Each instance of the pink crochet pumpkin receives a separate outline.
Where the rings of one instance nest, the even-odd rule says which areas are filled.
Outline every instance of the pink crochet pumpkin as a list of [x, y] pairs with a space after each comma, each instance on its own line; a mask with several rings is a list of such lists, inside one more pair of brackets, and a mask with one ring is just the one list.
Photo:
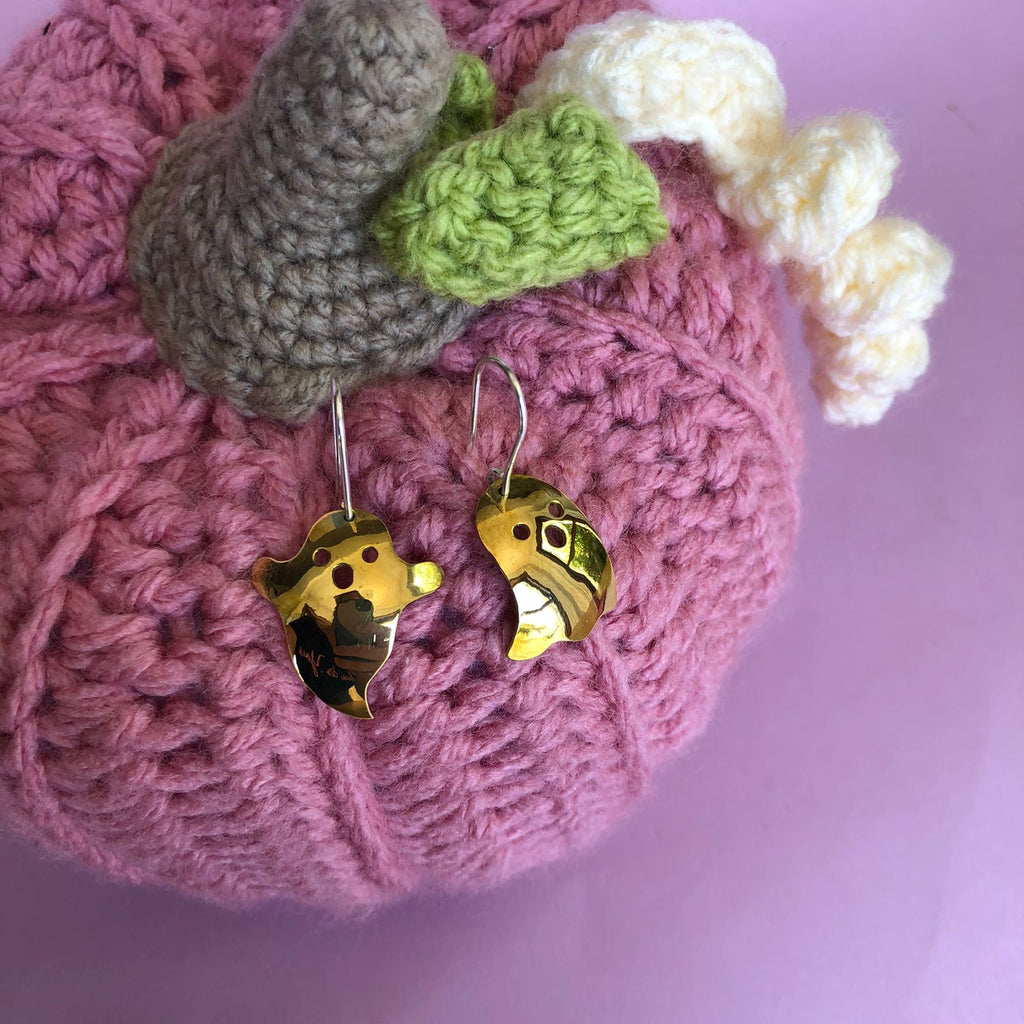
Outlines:
[[[193, 393], [157, 358], [125, 269], [128, 214], [167, 142], [189, 121], [235, 104], [262, 51], [284, 30], [293, 4], [266, 0], [71, 0], [46, 35], [25, 42], [0, 77], [0, 544], [7, 579], [0, 593], [0, 819], [26, 835], [119, 878], [164, 884], [233, 905], [282, 895], [342, 913], [373, 907], [420, 887], [483, 888], [582, 846], [613, 823], [641, 793], [652, 768], [704, 729], [722, 676], [752, 621], [774, 596], [796, 531], [799, 432], [775, 325], [771, 276], [716, 207], [707, 170], [697, 154], [666, 143], [639, 149], [657, 173], [673, 234], [645, 261], [492, 306], [426, 373], [361, 389], [345, 406], [356, 504], [386, 521], [401, 556], [444, 566], [444, 589], [405, 611], [393, 656], [374, 682], [374, 722], [354, 722], [321, 705], [295, 677], [275, 610], [254, 591], [248, 573], [259, 555], [291, 555], [317, 517], [334, 506], [333, 450], [327, 410], [299, 428], [244, 418], [225, 402]], [[502, 388], [485, 388], [479, 445], [467, 452], [470, 373], [485, 351], [513, 365], [526, 392], [531, 426], [517, 468], [572, 495], [599, 531], [617, 571], [618, 605], [583, 643], [557, 645], [532, 662], [506, 660], [511, 602], [506, 583], [477, 538], [473, 518], [488, 466], [504, 464], [516, 413]], [[612, 0], [441, 0], [436, 6], [456, 45], [487, 58], [505, 104], [576, 23], [602, 20], [622, 5]]]

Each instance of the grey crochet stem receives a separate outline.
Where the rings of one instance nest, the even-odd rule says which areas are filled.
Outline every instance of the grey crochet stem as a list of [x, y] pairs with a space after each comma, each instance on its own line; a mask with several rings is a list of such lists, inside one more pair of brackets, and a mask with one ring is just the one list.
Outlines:
[[434, 362], [442, 346], [459, 335], [475, 311], [462, 303], [435, 297], [416, 283], [396, 277], [378, 254], [366, 227], [370, 214], [427, 138], [446, 97], [453, 70], [453, 56], [440, 23], [423, 0], [312, 0], [298, 13], [288, 34], [264, 59], [242, 104], [233, 112], [189, 125], [168, 145], [153, 180], [136, 207], [129, 249], [129, 268], [141, 295], [143, 316], [156, 338], [159, 351], [198, 390], [227, 398], [245, 414], [301, 422], [327, 400], [332, 377], [344, 394], [375, 378], [416, 371]]

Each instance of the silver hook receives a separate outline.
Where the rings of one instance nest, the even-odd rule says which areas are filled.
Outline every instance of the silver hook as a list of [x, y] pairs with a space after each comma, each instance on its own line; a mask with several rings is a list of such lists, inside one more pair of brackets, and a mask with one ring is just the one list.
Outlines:
[[527, 409], [524, 395], [520, 384], [515, 374], [507, 364], [495, 356], [485, 355], [478, 360], [474, 369], [471, 410], [471, 421], [468, 447], [472, 448], [476, 438], [481, 378], [483, 370], [488, 363], [499, 368], [505, 375], [516, 397], [519, 420], [519, 430], [503, 475], [502, 499], [508, 499], [512, 474], [515, 462], [527, 432]]
[[337, 491], [342, 503], [345, 519], [349, 522], [354, 521], [355, 515], [352, 503], [344, 417], [343, 401], [336, 379], [332, 378], [330, 386], [331, 394]]

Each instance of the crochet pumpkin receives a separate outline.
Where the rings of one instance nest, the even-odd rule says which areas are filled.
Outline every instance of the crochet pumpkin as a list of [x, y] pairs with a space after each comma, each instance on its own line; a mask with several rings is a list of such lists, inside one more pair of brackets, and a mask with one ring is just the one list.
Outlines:
[[[71, 0], [45, 36], [26, 41], [0, 76], [0, 253], [0, 543], [7, 579], [0, 593], [0, 818], [12, 828], [118, 878], [163, 884], [233, 905], [281, 895], [343, 913], [373, 907], [418, 888], [479, 889], [579, 848], [611, 825], [638, 798], [654, 768], [702, 732], [735, 649], [778, 590], [796, 533], [800, 434], [778, 334], [770, 260], [783, 259], [817, 345], [818, 388], [837, 419], [874, 418], [913, 374], [892, 338], [910, 338], [922, 364], [920, 322], [940, 295], [949, 259], [920, 229], [873, 220], [878, 202], [834, 168], [840, 128], [785, 135], [768, 57], [728, 30], [673, 27], [611, 0], [438, 0], [433, 16], [417, 3], [313, 0], [302, 10], [271, 0]], [[323, 388], [342, 350], [354, 374], [345, 413], [356, 502], [387, 523], [400, 558], [443, 566], [444, 587], [404, 610], [392, 657], [375, 679], [375, 720], [357, 723], [322, 705], [296, 678], [276, 613], [249, 582], [258, 556], [287, 557], [334, 502], [334, 456]], [[566, 261], [561, 282], [494, 300], [437, 284], [476, 273], [465, 259], [399, 241], [481, 193], [430, 183], [470, 175], [509, 146], [491, 141], [517, 104], [544, 125], [568, 93], [576, 112], [558, 141], [600, 138], [610, 181], [633, 183], [618, 236], [589, 214], [567, 219], [601, 258]], [[509, 599], [502, 577], [477, 539], [472, 516], [490, 466], [504, 464], [516, 419], [500, 392], [484, 392], [476, 447], [466, 449], [472, 366], [486, 353], [516, 368], [531, 414], [520, 467], [570, 493], [599, 531], [615, 567], [618, 603], [584, 642], [557, 644], [533, 661], [508, 661]], [[665, 78], [661, 120], [600, 71], [650, 49], [692, 73]], [[483, 59], [496, 86], [494, 126], [485, 110], [447, 121], [459, 61], [452, 49]], [[483, 252], [499, 252], [507, 196], [524, 221], [524, 192], [487, 186]], [[889, 147], [870, 124], [855, 122], [856, 154], [872, 180], [892, 172]], [[698, 92], [716, 63], [730, 81], [750, 83], [717, 118], [706, 119]], [[775, 183], [828, 180], [832, 205], [785, 204]], [[328, 142], [309, 133], [340, 92], [350, 118]], [[153, 181], [180, 206], [154, 205]], [[190, 210], [172, 234], [168, 209]]]

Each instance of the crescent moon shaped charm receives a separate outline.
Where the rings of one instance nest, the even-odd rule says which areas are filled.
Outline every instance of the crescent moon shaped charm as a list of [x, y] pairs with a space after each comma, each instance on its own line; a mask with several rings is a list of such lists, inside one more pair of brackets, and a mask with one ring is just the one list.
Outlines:
[[300, 678], [318, 698], [336, 710], [360, 719], [373, 718], [366, 696], [368, 685], [391, 654], [399, 615], [408, 604], [437, 590], [444, 578], [441, 569], [432, 562], [409, 564], [396, 555], [388, 529], [374, 516], [356, 509], [349, 521], [342, 510], [328, 513], [314, 524], [300, 550], [287, 562], [261, 557], [251, 570], [255, 588], [274, 605], [282, 620], [292, 662]]
[[554, 642], [583, 640], [603, 614], [616, 606], [615, 578], [607, 551], [590, 522], [576, 504], [555, 488], [532, 477], [512, 475], [509, 482], [508, 497], [503, 496], [503, 479], [495, 479], [481, 497], [475, 516], [480, 539], [510, 583], [517, 606], [517, 629], [507, 655], [511, 660], [527, 660], [539, 656]]

